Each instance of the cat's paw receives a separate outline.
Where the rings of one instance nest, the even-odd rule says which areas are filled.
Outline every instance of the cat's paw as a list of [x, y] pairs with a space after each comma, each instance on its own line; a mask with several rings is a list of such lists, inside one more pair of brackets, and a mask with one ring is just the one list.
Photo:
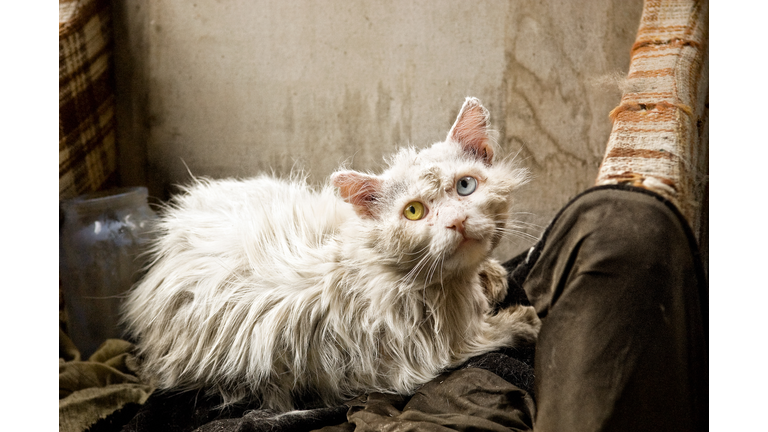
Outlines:
[[481, 263], [478, 274], [479, 274], [481, 285], [486, 296], [492, 304], [500, 303], [505, 298], [508, 289], [507, 274], [506, 270], [497, 260], [489, 258]]
[[541, 325], [541, 321], [536, 312], [534, 306], [521, 305], [516, 305], [507, 309], [513, 311], [513, 316], [520, 321], [525, 323], [534, 328], [537, 332]]
[[501, 310], [495, 315], [488, 320], [497, 328], [502, 329], [516, 341], [536, 342], [541, 325], [541, 322], [535, 310], [532, 306], [516, 305]]
[[512, 315], [520, 324], [527, 340], [534, 341], [537, 339], [539, 331], [541, 327], [541, 321], [534, 307], [532, 306], [517, 305], [517, 306], [508, 309], [514, 310]]

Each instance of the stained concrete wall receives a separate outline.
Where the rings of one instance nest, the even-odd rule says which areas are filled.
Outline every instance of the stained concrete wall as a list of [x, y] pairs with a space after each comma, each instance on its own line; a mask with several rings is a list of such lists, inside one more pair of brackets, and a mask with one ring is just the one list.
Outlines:
[[[520, 0], [461, 1], [389, 1], [183, 0], [115, 0], [118, 139], [123, 184], [148, 184], [152, 196], [165, 199], [174, 185], [187, 182], [190, 174], [218, 177], [244, 177], [271, 170], [283, 175], [296, 166], [305, 169], [313, 182], [322, 182], [341, 162], [354, 169], [375, 171], [382, 167], [383, 157], [402, 145], [425, 146], [444, 138], [465, 96], [478, 96], [489, 110], [504, 154], [514, 154], [533, 171], [534, 181], [519, 193], [518, 211], [527, 231], [535, 236], [569, 198], [593, 184], [611, 128], [607, 113], [619, 103], [620, 92], [604, 78], [625, 73], [642, 9], [642, 1], [590, 0], [577, 2]], [[512, 238], [499, 249], [498, 257], [504, 259], [531, 246], [531, 240]]]

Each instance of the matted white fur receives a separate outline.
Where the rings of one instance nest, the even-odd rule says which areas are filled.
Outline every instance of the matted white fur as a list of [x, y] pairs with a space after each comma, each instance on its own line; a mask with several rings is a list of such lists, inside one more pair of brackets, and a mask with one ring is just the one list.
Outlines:
[[[388, 170], [377, 176], [349, 171], [337, 171], [326, 186], [316, 190], [298, 178], [283, 180], [265, 176], [242, 180], [197, 180], [172, 200], [159, 219], [152, 266], [125, 302], [124, 319], [140, 350], [142, 376], [163, 389], [208, 389], [222, 393], [226, 404], [244, 400], [259, 401], [263, 407], [283, 411], [294, 409], [298, 400], [314, 399], [328, 406], [367, 391], [410, 393], [448, 367], [459, 365], [475, 355], [536, 338], [539, 321], [531, 307], [518, 307], [491, 314], [491, 304], [506, 295], [506, 271], [489, 255], [505, 231], [514, 189], [527, 180], [527, 172], [508, 161], [494, 161], [495, 149], [488, 131], [488, 113], [476, 99], [468, 98], [446, 140], [420, 151], [407, 147], [391, 158]], [[407, 220], [403, 210], [414, 200], [424, 204], [425, 216], [419, 220]], [[457, 182], [467, 175], [477, 180], [476, 190], [463, 196], [457, 193]]]

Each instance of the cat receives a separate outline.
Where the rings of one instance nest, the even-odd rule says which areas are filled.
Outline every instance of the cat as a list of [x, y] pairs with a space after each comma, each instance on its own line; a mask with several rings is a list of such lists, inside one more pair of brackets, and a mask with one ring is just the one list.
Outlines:
[[535, 342], [540, 322], [531, 306], [515, 306], [493, 313], [492, 306], [504, 298], [507, 290], [506, 271], [490, 254], [505, 233], [514, 190], [528, 180], [529, 172], [510, 161], [497, 161], [496, 146], [489, 125], [489, 113], [476, 98], [467, 98], [446, 140], [419, 151], [409, 147], [396, 152], [383, 174], [375, 175], [342, 169], [331, 175], [329, 184], [315, 190], [302, 178], [279, 179], [264, 175], [243, 180], [198, 178], [168, 203], [157, 223], [149, 271], [125, 299], [123, 319], [142, 359], [140, 375], [160, 389], [205, 389], [221, 395], [224, 405], [246, 401], [280, 412], [296, 409], [303, 400], [330, 407], [350, 398], [370, 391], [409, 394], [448, 368], [459, 366], [471, 357], [503, 347]]

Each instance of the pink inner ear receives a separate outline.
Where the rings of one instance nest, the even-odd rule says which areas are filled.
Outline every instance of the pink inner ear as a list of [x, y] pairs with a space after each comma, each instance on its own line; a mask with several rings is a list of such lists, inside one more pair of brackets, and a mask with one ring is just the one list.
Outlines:
[[381, 182], [378, 178], [353, 171], [344, 171], [335, 173], [331, 177], [331, 181], [334, 186], [339, 188], [341, 197], [347, 202], [353, 205], [357, 214], [363, 217], [373, 217], [372, 207], [376, 201], [381, 186]]
[[491, 165], [493, 157], [493, 152], [488, 135], [487, 129], [489, 125], [489, 113], [479, 102], [479, 100], [472, 98], [468, 98], [463, 107], [454, 125], [449, 133], [448, 138], [453, 140], [459, 143], [465, 151], [470, 153], [477, 158], [482, 160], [487, 165]]

